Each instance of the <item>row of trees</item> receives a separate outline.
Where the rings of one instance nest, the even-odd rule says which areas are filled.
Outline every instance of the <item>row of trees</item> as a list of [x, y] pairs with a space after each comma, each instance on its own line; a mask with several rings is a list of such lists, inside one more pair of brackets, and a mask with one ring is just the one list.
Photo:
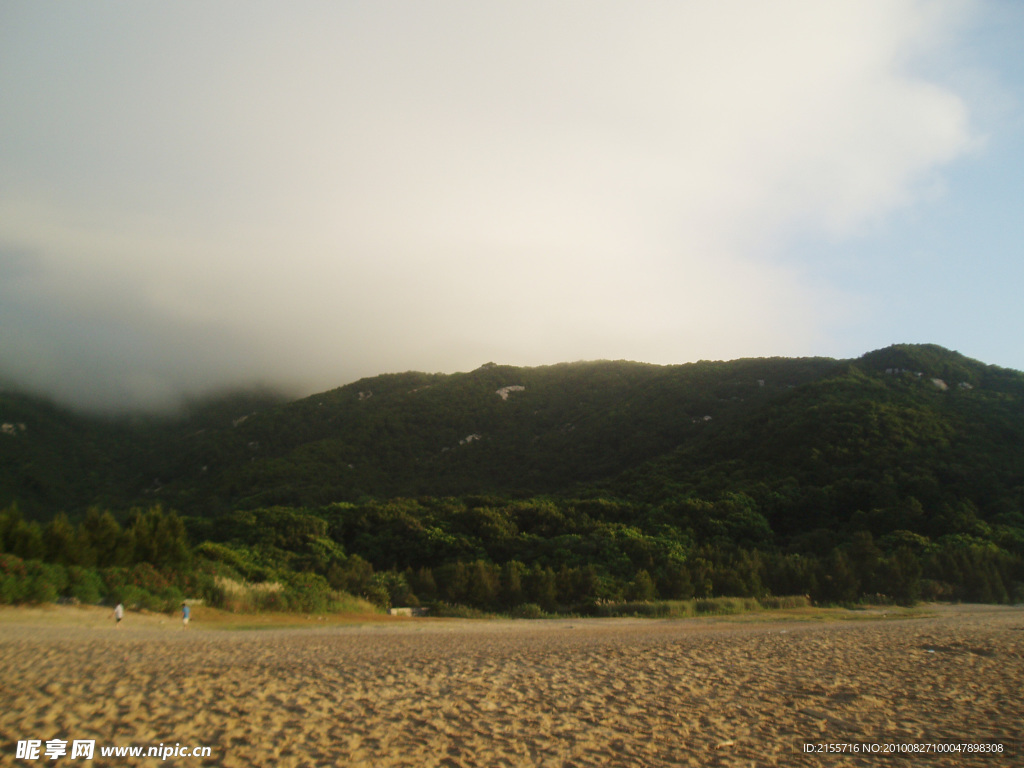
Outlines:
[[131, 510], [124, 528], [111, 512], [92, 507], [76, 526], [62, 512], [44, 525], [25, 519], [16, 504], [0, 510], [0, 552], [9, 553], [26, 560], [42, 560], [53, 564], [89, 567], [129, 566], [138, 563], [147, 563], [156, 567], [182, 568], [190, 563], [192, 552], [184, 522], [176, 513], [164, 511], [160, 506]]
[[506, 610], [527, 602], [547, 609], [575, 609], [606, 601], [804, 594], [819, 602], [850, 603], [867, 596], [908, 604], [922, 598], [1000, 602], [1024, 598], [1024, 570], [1015, 539], [1008, 539], [1009, 550], [973, 534], [946, 535], [936, 541], [909, 531], [892, 532], [878, 539], [865, 529], [843, 538], [828, 530], [813, 531], [783, 547], [776, 544], [765, 521], [741, 496], [729, 496], [715, 503], [691, 500], [684, 505], [651, 508], [609, 500], [560, 501], [545, 499], [508, 501], [492, 498], [398, 500], [335, 505], [315, 510], [275, 508], [237, 512], [203, 528], [207, 537], [221, 542], [201, 544], [200, 553], [229, 565], [246, 579], [266, 579], [276, 566], [319, 573], [335, 588], [370, 597], [380, 604], [457, 603], [488, 610]]
[[326, 575], [329, 583], [338, 589], [365, 596], [381, 605], [421, 605], [439, 601], [491, 611], [508, 611], [524, 604], [536, 604], [546, 611], [587, 611], [602, 603], [637, 602], [730, 596], [762, 598], [783, 595], [805, 595], [818, 604], [852, 604], [864, 599], [910, 605], [922, 599], [998, 603], [1024, 599], [1019, 563], [987, 548], [971, 545], [920, 557], [908, 549], [859, 563], [848, 549], [835, 549], [824, 557], [771, 554], [742, 550], [727, 557], [705, 549], [691, 564], [679, 564], [654, 574], [642, 568], [629, 579], [617, 578], [595, 565], [556, 568], [514, 561], [498, 564], [482, 560], [450, 563], [437, 568], [378, 571], [357, 555], [331, 566]]
[[44, 525], [25, 520], [15, 506], [0, 510], [0, 604], [43, 603], [64, 599], [92, 604], [122, 602], [128, 607], [162, 611], [174, 609], [186, 599], [199, 599], [212, 606], [248, 610], [261, 609], [319, 611], [347, 607], [364, 610], [370, 607], [334, 590], [326, 579], [308, 567], [289, 568], [285, 560], [258, 573], [242, 568], [260, 581], [273, 580], [270, 588], [248, 585], [231, 563], [240, 564], [244, 557], [230, 548], [206, 542], [198, 548], [191, 546], [183, 518], [160, 507], [132, 510], [123, 526], [110, 511], [91, 509], [76, 526], [62, 514]]
[[[332, 593], [362, 596], [381, 606], [447, 603], [491, 611], [511, 611], [528, 604], [544, 611], [588, 611], [608, 602], [806, 595], [820, 603], [851, 603], [864, 598], [905, 603], [928, 599], [1004, 602], [1024, 599], [1024, 563], [1012, 537], [1007, 548], [973, 534], [946, 535], [936, 541], [910, 531], [892, 532], [878, 539], [865, 529], [837, 541], [834, 532], [819, 530], [780, 547], [765, 520], [743, 495], [731, 494], [713, 502], [694, 500], [653, 507], [608, 499], [571, 500], [535, 499], [512, 501], [488, 497], [403, 500], [333, 505], [315, 510], [284, 507], [239, 511], [215, 520], [180, 517], [159, 507], [132, 511], [122, 525], [111, 512], [91, 509], [77, 525], [61, 514], [45, 525], [24, 520], [15, 506], [0, 511], [0, 551], [8, 553], [5, 602], [29, 600], [51, 592], [17, 591], [17, 573], [40, 573], [58, 596], [107, 597], [133, 567], [135, 585], [175, 601], [189, 590], [214, 602], [225, 600], [224, 583], [285, 585], [285, 591], [263, 590], [261, 600], [238, 603], [257, 608], [328, 604]], [[64, 570], [43, 573], [32, 562]]]
[[110, 511], [91, 508], [78, 524], [74, 524], [62, 513], [43, 525], [26, 519], [15, 504], [0, 510], [0, 571], [0, 603], [50, 602], [63, 598], [85, 603], [120, 602], [136, 607], [164, 610], [177, 606], [187, 597], [215, 596], [213, 574], [209, 569], [193, 568], [193, 554], [183, 520], [177, 514], [165, 512], [161, 507], [132, 510], [123, 527]]

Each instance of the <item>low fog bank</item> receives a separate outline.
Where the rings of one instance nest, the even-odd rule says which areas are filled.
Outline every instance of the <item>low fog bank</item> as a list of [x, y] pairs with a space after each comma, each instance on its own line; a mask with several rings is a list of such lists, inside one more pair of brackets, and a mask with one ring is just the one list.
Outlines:
[[34, 381], [29, 377], [19, 377], [0, 371], [0, 394], [14, 394], [44, 401], [54, 407], [69, 410], [84, 417], [102, 417], [116, 419], [146, 417], [176, 419], [189, 419], [198, 417], [209, 409], [233, 406], [241, 413], [249, 409], [266, 407], [296, 399], [312, 393], [292, 384], [264, 380], [210, 381], [205, 385], [195, 382], [188, 386], [176, 386], [174, 381], [153, 375], [112, 375], [93, 380], [60, 377], [50, 381]]

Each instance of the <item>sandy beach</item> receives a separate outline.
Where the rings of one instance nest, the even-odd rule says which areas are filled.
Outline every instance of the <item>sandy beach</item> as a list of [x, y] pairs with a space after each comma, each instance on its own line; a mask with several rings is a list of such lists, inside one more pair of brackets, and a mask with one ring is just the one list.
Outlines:
[[[1024, 766], [1019, 738], [1024, 720], [1024, 609], [981, 606], [928, 606], [914, 619], [861, 611], [860, 620], [776, 618], [770, 613], [727, 618], [664, 621], [624, 619], [525, 621], [408, 620], [298, 629], [229, 630], [204, 628], [201, 611], [187, 631], [172, 617], [130, 614], [116, 631], [109, 611], [96, 608], [5, 609], [0, 612], [0, 764], [290, 766], [691, 766], [947, 765]], [[828, 754], [805, 749], [850, 749], [839, 745], [921, 745], [1002, 743], [1002, 753]], [[210, 747], [209, 757], [102, 757], [100, 746], [155, 746]], [[17, 741], [66, 739], [69, 754], [55, 760], [18, 761]], [[93, 762], [70, 756], [72, 740], [96, 740]]]

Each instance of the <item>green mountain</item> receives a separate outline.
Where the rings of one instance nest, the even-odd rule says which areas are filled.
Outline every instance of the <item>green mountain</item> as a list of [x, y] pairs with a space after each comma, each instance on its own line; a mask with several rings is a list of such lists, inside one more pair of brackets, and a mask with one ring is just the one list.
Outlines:
[[524, 368], [487, 364], [472, 372], [448, 375], [415, 373], [382, 375], [289, 403], [267, 394], [238, 394], [193, 404], [177, 418], [92, 419], [16, 393], [0, 393], [0, 505], [17, 501], [28, 515], [46, 518], [61, 510], [75, 515], [93, 503], [116, 508], [158, 502], [189, 514], [276, 505], [308, 506], [362, 498], [407, 496], [579, 494], [596, 487], [623, 497], [654, 501], [687, 493], [710, 494], [741, 490], [769, 500], [781, 531], [807, 527], [806, 514], [783, 498], [795, 488], [831, 489], [815, 504], [819, 521], [897, 506], [910, 495], [924, 505], [967, 500], [990, 515], [1020, 511], [1024, 457], [1024, 374], [979, 363], [939, 347], [899, 345], [852, 359], [755, 359], [662, 366], [607, 361]]
[[614, 480], [609, 486], [621, 497], [654, 501], [690, 496], [714, 499], [733, 492], [747, 495], [778, 537], [798, 537], [827, 531], [826, 542], [833, 543], [858, 530], [880, 536], [902, 529], [929, 535], [976, 534], [987, 538], [996, 526], [1018, 546], [1024, 523], [1024, 374], [984, 365], [934, 346], [896, 346], [839, 365], [828, 374], [744, 411], [739, 417]]
[[[412, 373], [381, 375], [293, 402], [265, 393], [239, 393], [190, 404], [179, 416], [113, 419], [82, 416], [24, 395], [0, 391], [0, 544], [17, 557], [104, 568], [135, 562], [174, 568], [194, 557], [245, 580], [284, 579], [302, 606], [328, 585], [384, 603], [443, 600], [492, 610], [534, 604], [551, 611], [624, 599], [806, 594], [819, 601], [845, 602], [880, 593], [904, 603], [924, 597], [1004, 602], [1024, 597], [1024, 373], [987, 365], [933, 345], [897, 345], [852, 360], [772, 358], [662, 366], [606, 361], [523, 368], [487, 364], [474, 371], [451, 375]], [[114, 511], [127, 527], [96, 511], [82, 517], [92, 504]], [[88, 557], [77, 554], [76, 538], [89, 541]], [[51, 521], [44, 528], [20, 521], [22, 516]], [[125, 518], [129, 507], [149, 508]]]

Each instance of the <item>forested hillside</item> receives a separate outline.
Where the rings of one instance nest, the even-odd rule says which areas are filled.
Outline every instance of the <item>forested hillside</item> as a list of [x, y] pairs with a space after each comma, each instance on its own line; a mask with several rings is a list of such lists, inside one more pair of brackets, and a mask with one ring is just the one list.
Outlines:
[[622, 362], [577, 363], [538, 368], [518, 368], [488, 364], [470, 373], [448, 375], [413, 373], [381, 375], [294, 402], [241, 395], [192, 406], [187, 414], [177, 418], [87, 419], [19, 395], [7, 394], [0, 399], [0, 419], [26, 427], [0, 443], [5, 465], [0, 500], [19, 502], [26, 514], [47, 517], [61, 510], [77, 514], [96, 502], [121, 506], [158, 501], [184, 512], [210, 513], [275, 504], [316, 504], [372, 497], [496, 493], [523, 496], [539, 493], [564, 493], [615, 476], [718, 428], [795, 388], [820, 379], [841, 365], [835, 361], [769, 359], [659, 366]]
[[[104, 420], [73, 415], [45, 403], [8, 392], [0, 395], [0, 502], [8, 507], [0, 523], [0, 546], [18, 558], [81, 568], [152, 566], [160, 545], [143, 544], [159, 530], [188, 538], [174, 563], [254, 584], [272, 581], [362, 594], [380, 603], [454, 603], [488, 609], [593, 610], [609, 601], [745, 595], [809, 594], [818, 601], [848, 602], [869, 594], [909, 603], [921, 597], [1002, 601], [1024, 598], [1024, 373], [989, 366], [935, 346], [901, 345], [853, 359], [760, 359], [664, 366], [605, 361], [524, 369], [490, 364], [460, 375], [410, 373], [379, 376], [290, 403], [263, 392], [196, 404], [180, 417]], [[92, 537], [100, 518], [122, 544], [120, 564], [69, 555], [68, 536]]]

